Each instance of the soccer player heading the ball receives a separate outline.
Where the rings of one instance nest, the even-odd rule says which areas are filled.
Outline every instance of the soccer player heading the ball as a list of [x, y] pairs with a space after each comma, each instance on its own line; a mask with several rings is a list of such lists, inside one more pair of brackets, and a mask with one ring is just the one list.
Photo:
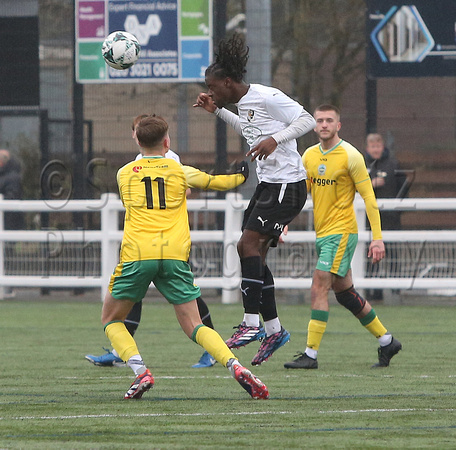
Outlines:
[[285, 368], [294, 369], [318, 369], [317, 355], [329, 316], [328, 294], [330, 289], [334, 291], [336, 300], [353, 314], [368, 331], [377, 338], [379, 344], [378, 353], [378, 362], [372, 367], [385, 367], [389, 365], [391, 358], [401, 350], [402, 344], [390, 334], [380, 321], [372, 307], [354, 288], [350, 265], [358, 240], [358, 229], [353, 205], [355, 193], [359, 192], [365, 203], [367, 216], [371, 227], [373, 239], [369, 246], [368, 255], [374, 264], [383, 259], [385, 255], [385, 248], [382, 238], [380, 217], [375, 196], [362, 154], [350, 144], [339, 137], [338, 133], [341, 127], [339, 109], [331, 105], [320, 105], [315, 112], [316, 126], [315, 131], [319, 138], [319, 143], [307, 149], [302, 157], [308, 176], [308, 185], [313, 199], [314, 225], [317, 237], [316, 246], [318, 259], [311, 286], [311, 319], [308, 325], [307, 348], [293, 361], [285, 363]]
[[[226, 122], [245, 138], [250, 148], [248, 155], [257, 160], [257, 174], [259, 183], [244, 214], [242, 233], [237, 248], [240, 257], [242, 277], [241, 288], [244, 310], [243, 321], [227, 343], [230, 348], [237, 348], [262, 338], [260, 347], [251, 364], [258, 365], [265, 361], [279, 348], [290, 340], [289, 332], [282, 327], [277, 312], [274, 288], [274, 278], [266, 263], [266, 256], [270, 246], [275, 247], [284, 228], [298, 215], [306, 201], [306, 175], [300, 155], [297, 150], [297, 138], [312, 130], [315, 125], [314, 118], [298, 103], [277, 89], [257, 84], [247, 84], [244, 80], [249, 49], [236, 33], [232, 38], [220, 42], [214, 63], [207, 68], [204, 78], [209, 92], [199, 94], [194, 106], [204, 108]], [[236, 104], [238, 115], [223, 107], [228, 104]], [[264, 330], [260, 323], [260, 312], [264, 321]]]
[[135, 302], [142, 301], [152, 281], [158, 290], [174, 307], [178, 321], [186, 335], [201, 346], [221, 364], [229, 369], [230, 373], [253, 398], [268, 398], [269, 394], [266, 386], [246, 368], [242, 366], [216, 331], [202, 324], [195, 299], [200, 295], [200, 288], [194, 285], [194, 278], [187, 262], [191, 245], [186, 202], [186, 190], [192, 187], [204, 189], [227, 190], [242, 184], [246, 178], [246, 174], [238, 174], [213, 176], [188, 166], [183, 166], [173, 160], [163, 157], [171, 145], [166, 121], [157, 115], [141, 119], [136, 128], [136, 135], [143, 154], [143, 160], [130, 162], [118, 170], [117, 179], [121, 199], [126, 210], [120, 260], [112, 275], [102, 308], [102, 321], [106, 335], [119, 355], [135, 373], [136, 378], [125, 395], [124, 399], [138, 399], [154, 385], [154, 378], [142, 359], [134, 339], [125, 326], [124, 321]]

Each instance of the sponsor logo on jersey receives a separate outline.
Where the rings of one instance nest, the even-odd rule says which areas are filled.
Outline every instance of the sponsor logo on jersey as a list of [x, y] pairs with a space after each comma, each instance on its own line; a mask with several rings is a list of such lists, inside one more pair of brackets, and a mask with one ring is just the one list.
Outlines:
[[246, 140], [249, 145], [253, 145], [254, 142], [261, 136], [262, 136], [262, 133], [260, 129], [254, 126], [247, 126], [242, 129], [242, 134]]
[[310, 180], [312, 184], [316, 184], [318, 186], [331, 186], [337, 183], [337, 181], [326, 178], [319, 178], [311, 177]]
[[251, 122], [255, 119], [254, 118], [255, 111], [251, 109], [249, 109], [247, 114], [247, 118], [249, 122]]
[[132, 172], [138, 173], [141, 169], [142, 171], [142, 166], [134, 166], [132, 170], [134, 171]]

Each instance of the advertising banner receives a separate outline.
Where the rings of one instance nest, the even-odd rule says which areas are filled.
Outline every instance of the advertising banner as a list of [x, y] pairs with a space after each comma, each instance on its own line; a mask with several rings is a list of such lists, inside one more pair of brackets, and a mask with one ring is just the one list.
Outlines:
[[403, 77], [456, 76], [456, 0], [412, 0], [408, 2], [403, 2], [395, 0], [368, 0], [367, 23], [368, 42], [367, 57], [368, 75], [373, 78], [380, 77]]
[[[76, 0], [76, 80], [81, 83], [140, 82], [196, 82], [204, 81], [204, 72], [209, 64], [212, 53], [212, 0]], [[140, 58], [135, 65], [125, 70], [116, 70], [106, 65], [101, 54], [101, 50], [104, 39], [113, 31], [126, 31], [136, 36], [141, 46]]]

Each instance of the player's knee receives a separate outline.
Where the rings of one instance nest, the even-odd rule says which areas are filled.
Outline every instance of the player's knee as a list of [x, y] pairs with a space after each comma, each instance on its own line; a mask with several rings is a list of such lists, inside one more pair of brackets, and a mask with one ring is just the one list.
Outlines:
[[344, 291], [335, 294], [337, 302], [343, 306], [347, 309], [352, 312], [353, 315], [357, 316], [362, 310], [366, 304], [366, 300], [360, 296], [358, 292], [352, 287]]
[[311, 294], [319, 296], [320, 295], [327, 295], [332, 288], [331, 279], [331, 275], [329, 272], [325, 272], [317, 269], [314, 272], [312, 280], [311, 290]]
[[330, 288], [324, 285], [316, 284], [318, 283], [313, 283], [311, 287], [311, 297], [314, 298], [327, 298], [329, 293]]
[[241, 259], [242, 258], [246, 258], [252, 256], [257, 256], [259, 253], [259, 245], [257, 240], [250, 238], [243, 233], [237, 244], [237, 251]]
[[238, 255], [241, 257], [243, 257], [243, 242], [241, 238], [238, 242], [236, 247]]

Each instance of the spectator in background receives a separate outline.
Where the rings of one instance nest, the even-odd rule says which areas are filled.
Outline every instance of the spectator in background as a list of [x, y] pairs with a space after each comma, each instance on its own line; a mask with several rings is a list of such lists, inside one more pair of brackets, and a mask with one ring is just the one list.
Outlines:
[[[382, 198], [397, 198], [407, 178], [401, 173], [399, 164], [396, 159], [385, 146], [384, 141], [381, 135], [377, 133], [372, 133], [367, 136], [366, 141], [366, 151], [365, 158], [367, 167], [377, 199]], [[397, 230], [401, 229], [401, 211], [380, 211], [381, 216], [382, 230]]]
[[[0, 149], [0, 192], [5, 200], [15, 200], [22, 199], [22, 169], [19, 161], [13, 158], [8, 150], [4, 149]], [[22, 213], [10, 212], [4, 213], [4, 229], [8, 230], [23, 229], [23, 217]]]
[[[370, 133], [366, 139], [366, 150], [365, 159], [368, 172], [372, 181], [372, 185], [377, 199], [386, 198], [395, 198], [399, 197], [400, 191], [404, 192], [406, 177], [401, 171], [397, 160], [386, 147], [382, 136], [377, 133]], [[382, 230], [397, 230], [401, 229], [401, 211], [392, 211], [380, 210], [381, 222]], [[383, 291], [380, 289], [374, 289], [368, 296], [373, 300], [383, 300]], [[391, 250], [387, 252], [387, 258], [390, 263], [390, 268], [394, 270], [394, 264], [396, 257], [396, 253], [391, 246]], [[369, 264], [368, 269], [368, 273], [373, 274], [374, 267]], [[379, 270], [377, 265], [374, 270]]]
[[[0, 194], [7, 200], [17, 200], [22, 199], [22, 169], [19, 161], [13, 158], [8, 150], [4, 149], [0, 149]], [[22, 212], [5, 212], [3, 227], [6, 230], [15, 230], [24, 228], [24, 220]], [[15, 292], [8, 286], [4, 288], [4, 298], [15, 297]], [[5, 251], [5, 255], [7, 260], [13, 257], [14, 249], [7, 244]]]

